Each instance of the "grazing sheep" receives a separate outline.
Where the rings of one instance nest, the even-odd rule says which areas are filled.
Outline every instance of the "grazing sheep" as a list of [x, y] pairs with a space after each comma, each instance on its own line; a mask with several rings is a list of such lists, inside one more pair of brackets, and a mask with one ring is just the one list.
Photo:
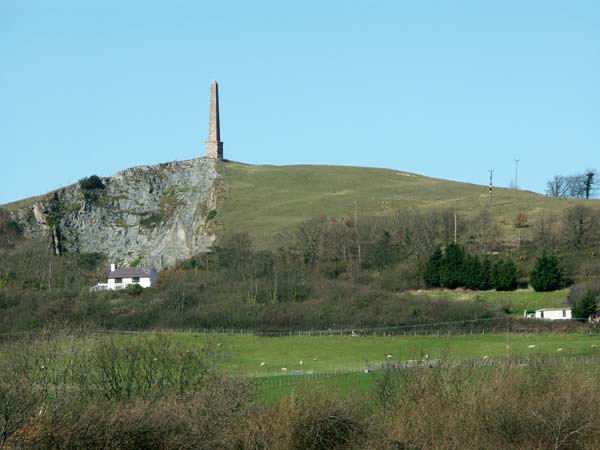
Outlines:
[[285, 367], [280, 370], [283, 372], [287, 372], [287, 367], [286, 369]]
[[265, 362], [261, 362], [260, 365], [260, 367], [262, 367], [266, 365], [266, 363]]

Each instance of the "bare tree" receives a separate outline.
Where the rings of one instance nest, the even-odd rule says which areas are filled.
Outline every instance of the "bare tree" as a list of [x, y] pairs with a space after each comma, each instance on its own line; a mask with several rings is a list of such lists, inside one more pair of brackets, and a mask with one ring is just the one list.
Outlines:
[[555, 175], [553, 179], [547, 181], [546, 186], [547, 187], [546, 191], [547, 195], [554, 197], [588, 199], [594, 196], [597, 189], [598, 183], [595, 170], [591, 169], [587, 169], [584, 173], [567, 176], [559, 175]]
[[567, 179], [565, 176], [555, 175], [552, 179], [547, 181], [546, 186], [547, 187], [546, 192], [548, 196], [555, 197], [566, 197], [569, 190]]
[[575, 205], [566, 211], [562, 221], [561, 236], [565, 244], [572, 248], [583, 248], [593, 244], [600, 233], [599, 214], [590, 208], [580, 205]]

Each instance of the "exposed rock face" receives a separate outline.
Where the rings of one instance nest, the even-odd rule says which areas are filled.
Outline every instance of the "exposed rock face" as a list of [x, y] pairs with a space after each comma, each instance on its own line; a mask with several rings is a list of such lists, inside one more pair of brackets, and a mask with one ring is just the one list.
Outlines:
[[215, 240], [215, 229], [214, 218], [222, 182], [216, 170], [218, 162], [210, 159], [198, 159], [166, 163], [155, 166], [140, 166], [119, 172], [112, 177], [102, 179], [106, 188], [95, 191], [95, 199], [87, 199], [79, 183], [73, 184], [58, 191], [29, 207], [17, 211], [12, 215], [23, 227], [26, 235], [47, 238], [51, 243], [59, 238], [61, 247], [70, 252], [95, 252], [107, 255], [111, 261], [120, 264], [162, 268], [172, 265], [177, 261], [207, 250]]

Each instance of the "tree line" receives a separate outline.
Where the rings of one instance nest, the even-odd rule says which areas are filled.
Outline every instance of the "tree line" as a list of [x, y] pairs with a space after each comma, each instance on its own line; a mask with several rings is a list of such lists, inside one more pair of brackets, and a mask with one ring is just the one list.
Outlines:
[[596, 194], [598, 187], [598, 180], [596, 171], [592, 169], [588, 169], [581, 173], [572, 175], [556, 175], [546, 183], [546, 194], [553, 197], [583, 199], [590, 199]]

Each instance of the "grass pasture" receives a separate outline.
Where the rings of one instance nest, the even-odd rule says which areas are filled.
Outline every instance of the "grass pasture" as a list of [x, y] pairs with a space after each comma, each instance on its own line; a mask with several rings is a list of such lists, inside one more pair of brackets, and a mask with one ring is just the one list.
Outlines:
[[[431, 359], [467, 360], [487, 357], [491, 359], [506, 357], [507, 334], [476, 334], [471, 335], [431, 336], [373, 336], [361, 337], [339, 336], [323, 336], [259, 337], [252, 335], [214, 335], [226, 355], [222, 367], [225, 372], [250, 376], [288, 376], [292, 373], [328, 372], [350, 370], [360, 370], [370, 364], [382, 363], [388, 360], [387, 356], [392, 355], [391, 360], [397, 362], [422, 359], [427, 355]], [[521, 357], [545, 355], [585, 355], [600, 351], [600, 335], [566, 334], [508, 334], [508, 352], [511, 357]], [[191, 345], [202, 345], [202, 335], [179, 333], [175, 338]]]
[[[359, 216], [386, 216], [402, 211], [452, 210], [463, 216], [472, 216], [486, 208], [489, 201], [487, 186], [438, 179], [390, 169], [338, 166], [312, 165], [279, 166], [265, 165], [251, 165], [234, 162], [224, 162], [219, 169], [225, 180], [225, 200], [219, 212], [218, 218], [226, 233], [248, 233], [258, 249], [267, 249], [274, 246], [274, 237], [277, 233], [295, 226], [307, 219], [323, 216], [334, 217], [338, 219], [353, 217], [356, 203]], [[504, 240], [508, 242], [516, 240], [519, 234], [526, 240], [540, 218], [558, 215], [574, 204], [583, 204], [596, 208], [600, 207], [600, 200], [569, 200], [553, 198], [527, 191], [502, 188], [495, 188], [494, 193], [494, 214], [501, 228]], [[518, 231], [514, 227], [514, 219], [518, 213], [527, 213], [529, 226]]]
[[526, 309], [537, 309], [567, 306], [567, 298], [569, 293], [569, 289], [565, 289], [548, 292], [537, 292], [530, 288], [528, 289], [521, 289], [514, 291], [497, 291], [493, 290], [487, 291], [445, 290], [437, 290], [431, 289], [425, 290], [413, 291], [413, 294], [433, 298], [438, 298], [456, 301], [461, 301], [476, 300], [490, 304], [494, 308], [507, 311], [513, 315], [521, 316]]

